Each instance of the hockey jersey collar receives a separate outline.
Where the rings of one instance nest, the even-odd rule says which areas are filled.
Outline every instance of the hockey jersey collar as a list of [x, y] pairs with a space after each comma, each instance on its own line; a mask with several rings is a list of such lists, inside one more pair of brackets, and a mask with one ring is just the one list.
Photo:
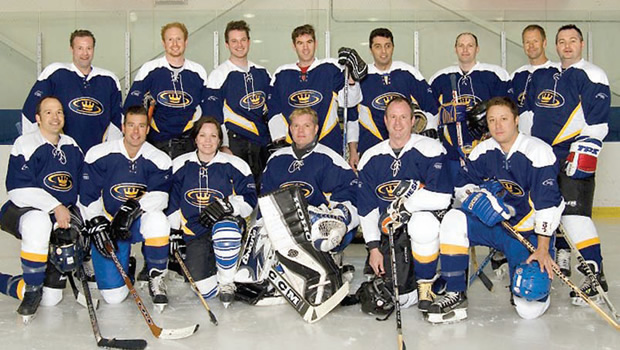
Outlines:
[[500, 144], [493, 138], [488, 139], [490, 144], [491, 142], [492, 147], [497, 149], [505, 155], [507, 159], [511, 157], [516, 151], [520, 149], [520, 145], [524, 140], [524, 135], [520, 132], [519, 132], [515, 141], [507, 154], [503, 151]]

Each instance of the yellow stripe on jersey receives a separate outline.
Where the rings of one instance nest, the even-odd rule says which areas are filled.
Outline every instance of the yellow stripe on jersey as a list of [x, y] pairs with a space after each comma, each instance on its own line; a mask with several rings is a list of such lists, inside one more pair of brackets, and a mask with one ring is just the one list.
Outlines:
[[181, 212], [181, 230], [187, 235], [191, 236], [195, 236], [195, 233], [189, 229], [186, 225], [187, 225], [187, 220], [183, 215]]
[[332, 97], [324, 123], [321, 129], [321, 134], [320, 132], [319, 140], [323, 139], [327, 135], [331, 132], [338, 122], [337, 117], [337, 113], [334, 109], [335, 102], [337, 98], [337, 94], [333, 92]]
[[259, 135], [259, 132], [254, 122], [249, 121], [248, 119], [234, 112], [227, 103], [227, 101], [224, 101], [224, 109], [225, 107], [224, 116], [224, 122], [229, 122], [256, 135]]
[[440, 244], [440, 251], [442, 254], [451, 255], [467, 255], [468, 253], [468, 247], [456, 245], [448, 244]]
[[21, 251], [20, 258], [30, 261], [35, 262], [39, 262], [43, 263], [47, 262], [48, 258], [48, 254], [42, 254], [32, 253]]
[[572, 138], [580, 134], [582, 130], [581, 128], [567, 135], [564, 134], [571, 124], [576, 115], [580, 112], [583, 114], [581, 101], [575, 108], [566, 122], [554, 140], [553, 139], [552, 146], [553, 146], [567, 140]]
[[376, 137], [381, 140], [384, 140], [374, 121], [372, 117], [372, 113], [368, 107], [362, 106], [360, 105], [358, 108], [358, 120], [361, 125]]
[[154, 120], [154, 118], [151, 118], [151, 128], [155, 130], [156, 132], [160, 133], [160, 131], [157, 126]]

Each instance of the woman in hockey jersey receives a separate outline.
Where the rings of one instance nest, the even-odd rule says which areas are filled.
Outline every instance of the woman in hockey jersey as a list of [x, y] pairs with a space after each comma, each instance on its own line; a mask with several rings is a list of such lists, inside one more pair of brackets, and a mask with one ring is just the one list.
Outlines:
[[233, 278], [241, 244], [243, 218], [249, 216], [257, 203], [256, 188], [250, 168], [243, 160], [235, 156], [219, 151], [222, 144], [222, 131], [219, 123], [213, 117], [202, 117], [196, 124], [192, 132], [192, 137], [198, 150], [178, 156], [173, 162], [173, 185], [168, 210], [169, 220], [173, 229], [181, 229], [187, 246], [185, 262], [202, 295], [206, 298], [214, 297], [219, 291], [220, 299], [226, 307], [233, 301], [235, 288]]

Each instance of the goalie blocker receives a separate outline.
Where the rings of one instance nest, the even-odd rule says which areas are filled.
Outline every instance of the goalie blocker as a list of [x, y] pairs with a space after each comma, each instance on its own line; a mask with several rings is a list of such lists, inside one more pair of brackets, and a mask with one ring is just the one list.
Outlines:
[[259, 198], [259, 205], [268, 235], [283, 272], [280, 272], [274, 268], [269, 271], [268, 278], [273, 285], [296, 310], [306, 322], [312, 323], [318, 321], [339, 304], [349, 292], [349, 282], [343, 282], [341, 272], [331, 257], [329, 253], [318, 251], [313, 248], [311, 237], [311, 227], [305, 199], [297, 187], [292, 186], [269, 193]]

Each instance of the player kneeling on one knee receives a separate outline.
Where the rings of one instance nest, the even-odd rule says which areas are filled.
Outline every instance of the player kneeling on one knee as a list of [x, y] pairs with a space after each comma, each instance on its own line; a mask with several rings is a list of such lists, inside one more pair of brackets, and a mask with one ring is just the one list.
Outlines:
[[[551, 278], [554, 265], [553, 257], [553, 232], [558, 227], [564, 204], [557, 182], [556, 158], [551, 148], [540, 140], [517, 132], [517, 106], [508, 98], [492, 98], [487, 104], [487, 120], [492, 138], [481, 142], [470, 154], [466, 167], [461, 169], [455, 188], [455, 197], [464, 204], [460, 209], [452, 209], [445, 215], [440, 228], [440, 244], [442, 275], [446, 282], [446, 295], [434, 302], [429, 308], [427, 320], [432, 323], [454, 322], [467, 317], [466, 273], [469, 262], [468, 247], [478, 245], [484, 245], [504, 252], [508, 261], [510, 276], [515, 279], [513, 290], [517, 312], [523, 318], [534, 318], [541, 315], [549, 305], [548, 288], [539, 285], [540, 275], [544, 274]], [[502, 221], [511, 225], [537, 248], [532, 254], [503, 226]], [[522, 268], [516, 273], [517, 265], [525, 262], [528, 266]], [[533, 261], [539, 273], [535, 275], [531, 271]]]
[[192, 129], [192, 137], [197, 147], [197, 151], [183, 154], [173, 161], [173, 186], [167, 213], [172, 229], [180, 229], [183, 233], [182, 238], [187, 244], [184, 262], [201, 293], [206, 299], [219, 294], [220, 299], [226, 307], [234, 300], [235, 285], [234, 280], [241, 244], [242, 234], [245, 228], [245, 217], [249, 216], [257, 203], [256, 189], [250, 167], [240, 158], [220, 151], [223, 136], [220, 125], [213, 117], [201, 117]]

